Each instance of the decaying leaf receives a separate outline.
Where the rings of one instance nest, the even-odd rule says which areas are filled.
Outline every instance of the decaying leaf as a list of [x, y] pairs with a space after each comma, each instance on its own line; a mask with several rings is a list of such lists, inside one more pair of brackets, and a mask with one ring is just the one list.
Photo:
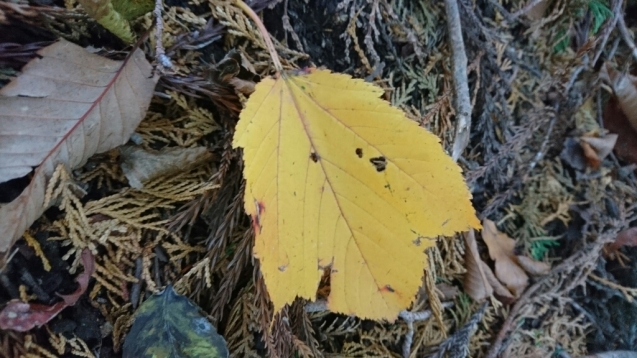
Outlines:
[[604, 125], [609, 131], [618, 135], [617, 141], [614, 148], [616, 155], [623, 160], [625, 160], [633, 163], [637, 163], [637, 133], [630, 124], [628, 119], [619, 105], [617, 99], [611, 98], [606, 105], [604, 109], [603, 116]]
[[616, 251], [620, 248], [626, 246], [637, 246], [637, 227], [633, 227], [624, 230], [619, 233], [614, 241], [607, 246], [610, 252]]
[[218, 64], [210, 69], [204, 70], [205, 77], [209, 80], [218, 83], [227, 84], [235, 88], [235, 90], [245, 95], [249, 95], [254, 92], [256, 84], [261, 78], [255, 72], [254, 68], [242, 54], [237, 49], [232, 49], [227, 54]]
[[521, 268], [525, 269], [523, 270], [532, 276], [539, 276], [546, 275], [550, 271], [551, 267], [550, 265], [544, 262], [534, 260], [526, 256], [520, 255], [516, 255], [516, 261]]
[[594, 169], [597, 169], [605, 157], [611, 153], [619, 135], [610, 133], [600, 137], [592, 136], [583, 136], [580, 138], [580, 142], [589, 166]]
[[61, 162], [71, 169], [83, 164], [91, 155], [109, 150], [126, 142], [144, 116], [151, 99], [157, 79], [151, 76], [152, 69], [141, 50], [136, 50], [126, 61], [114, 61], [90, 53], [84, 49], [67, 41], [62, 40], [39, 51], [41, 58], [33, 60], [23, 69], [23, 73], [0, 91], [0, 179], [0, 183], [26, 175], [37, 166], [30, 183], [16, 199], [7, 204], [0, 204], [0, 252], [5, 252], [44, 211], [45, 191], [47, 178]]
[[621, 73], [615, 70], [607, 63], [600, 69], [600, 78], [610, 85], [621, 109], [626, 116], [633, 129], [637, 131], [637, 77], [627, 74]]
[[169, 148], [165, 148], [155, 153], [147, 151], [142, 148], [133, 146], [123, 146], [120, 150], [121, 167], [131, 187], [139, 189], [143, 188], [143, 183], [152, 179], [175, 172], [184, 171], [193, 166], [211, 159], [212, 155], [205, 147], [183, 148], [179, 147]]
[[130, 43], [134, 40], [135, 36], [131, 30], [128, 21], [140, 16], [152, 10], [154, 3], [152, 0], [78, 0], [85, 11], [100, 24], [109, 31], [114, 34], [125, 42]]
[[490, 268], [483, 263], [479, 255], [474, 230], [468, 230], [470, 231], [464, 234], [465, 242], [465, 264], [467, 272], [464, 277], [463, 286], [466, 293], [476, 301], [481, 301], [489, 297], [493, 294], [493, 287], [488, 281], [484, 271], [488, 269], [490, 272]]
[[64, 300], [49, 306], [41, 304], [29, 303], [18, 300], [11, 300], [0, 313], [0, 329], [5, 330], [9, 329], [22, 332], [29, 331], [30, 329], [44, 325], [60, 313], [64, 308], [74, 305], [77, 301], [87, 289], [89, 280], [95, 269], [94, 257], [88, 249], [84, 249], [81, 256], [82, 262], [84, 266], [84, 271], [75, 279], [79, 286], [73, 294], [65, 295], [58, 295]]
[[244, 149], [245, 210], [251, 215], [256, 234], [255, 255], [259, 259], [269, 294], [277, 311], [298, 297], [314, 300], [321, 276], [326, 268], [331, 268], [331, 290], [328, 302], [329, 310], [373, 319], [393, 319], [412, 302], [422, 281], [423, 269], [426, 265], [425, 249], [433, 244], [434, 237], [480, 227], [470, 202], [470, 194], [463, 180], [460, 169], [442, 150], [438, 138], [406, 118], [402, 112], [379, 98], [384, 90], [361, 80], [323, 70], [309, 69], [262, 80], [256, 87], [240, 117], [233, 144]]
[[483, 222], [483, 227], [482, 236], [488, 248], [490, 257], [495, 261], [495, 275], [517, 298], [528, 284], [528, 277], [522, 268], [517, 264], [514, 253], [515, 241], [505, 234], [498, 231], [494, 223], [486, 218]]
[[587, 134], [578, 138], [574, 137], [566, 137], [564, 144], [560, 157], [572, 167], [580, 171], [584, 171], [588, 167], [593, 169], [597, 169], [603, 161], [612, 151], [618, 138], [617, 134], [611, 133], [600, 136], [596, 134]]
[[152, 358], [156, 357], [195, 358], [201, 357], [220, 358], [228, 357], [229, 353], [224, 338], [217, 333], [215, 328], [201, 312], [199, 307], [186, 297], [176, 293], [172, 286], [168, 286], [161, 292], [152, 296], [143, 303], [136, 312], [133, 325], [125, 340], [123, 347], [123, 358]]
[[493, 289], [494, 293], [501, 299], [508, 301], [513, 301], [515, 298], [511, 293], [495, 276], [492, 270], [484, 261], [480, 261], [480, 264], [485, 275], [486, 279], [489, 284]]
[[501, 296], [507, 298], [513, 298], [501, 289], [499, 289], [494, 281], [496, 276], [508, 289], [515, 297], [519, 296], [528, 284], [528, 279], [527, 272], [533, 276], [538, 276], [546, 274], [550, 271], [550, 266], [546, 263], [534, 260], [528, 257], [521, 255], [516, 255], [514, 251], [515, 245], [515, 240], [498, 231], [493, 221], [486, 219], [483, 222], [483, 227], [482, 236], [488, 248], [490, 257], [495, 261], [495, 277], [488, 279], [491, 284], [496, 288], [496, 293]]

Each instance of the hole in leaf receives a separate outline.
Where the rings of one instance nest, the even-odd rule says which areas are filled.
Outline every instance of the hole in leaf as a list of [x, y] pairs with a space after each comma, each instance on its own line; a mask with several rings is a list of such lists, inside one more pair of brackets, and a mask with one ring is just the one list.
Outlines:
[[314, 152], [313, 151], [310, 155], [311, 160], [316, 163], [317, 161], [318, 163], [318, 155]]
[[380, 157], [375, 157], [370, 159], [370, 161], [375, 168], [376, 168], [377, 172], [381, 172], [385, 170], [386, 168], [386, 158], [382, 156], [378, 156]]
[[358, 157], [361, 158], [362, 158], [363, 154], [363, 152], [361, 148], [356, 148], [355, 152]]

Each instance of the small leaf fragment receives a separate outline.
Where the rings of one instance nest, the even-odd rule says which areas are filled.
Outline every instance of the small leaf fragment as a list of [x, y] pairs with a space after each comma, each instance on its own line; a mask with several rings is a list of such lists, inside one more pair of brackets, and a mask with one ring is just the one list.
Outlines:
[[425, 249], [434, 243], [433, 237], [481, 227], [470, 201], [471, 195], [462, 177], [460, 168], [443, 151], [438, 138], [407, 118], [404, 113], [379, 98], [383, 90], [369, 83], [325, 70], [309, 69], [291, 73], [283, 73], [277, 78], [266, 78], [257, 85], [240, 117], [232, 146], [244, 148], [245, 211], [251, 215], [255, 229], [255, 255], [258, 259], [276, 312], [299, 296], [313, 301], [324, 269], [330, 268], [331, 288], [328, 304], [330, 310], [366, 318], [392, 320], [413, 301], [421, 283], [426, 260]]
[[608, 248], [610, 252], [614, 252], [625, 246], [630, 247], [637, 246], [637, 227], [633, 227], [626, 229], [619, 232], [616, 238], [612, 243], [608, 244]]
[[516, 255], [516, 259], [518, 264], [528, 273], [532, 276], [539, 276], [546, 275], [550, 271], [551, 267], [550, 265], [544, 262], [538, 261], [535, 260], [526, 256], [520, 255]]
[[133, 325], [125, 340], [123, 347], [123, 358], [155, 358], [159, 357], [182, 358], [196, 358], [200, 357], [219, 358], [226, 358], [229, 354], [225, 341], [222, 336], [218, 334], [215, 328], [201, 312], [200, 308], [185, 296], [177, 294], [170, 284], [161, 292], [150, 297], [136, 311]]
[[120, 150], [121, 167], [132, 188], [140, 189], [143, 187], [143, 183], [158, 177], [185, 170], [211, 159], [213, 155], [204, 147], [185, 148], [175, 147], [165, 148], [157, 152], [150, 152], [142, 148], [134, 146], [123, 146]]
[[88, 287], [89, 280], [95, 269], [94, 258], [89, 249], [84, 249], [81, 256], [84, 267], [84, 272], [77, 277], [76, 281], [79, 285], [75, 292], [68, 295], [59, 295], [63, 300], [50, 306], [41, 304], [23, 302], [19, 300], [13, 300], [8, 303], [0, 313], [0, 329], [5, 330], [9, 329], [22, 332], [26, 332], [33, 328], [42, 326], [59, 314], [63, 309], [69, 306], [73, 306], [86, 290]]
[[493, 287], [489, 282], [486, 275], [485, 270], [491, 270], [482, 260], [479, 255], [474, 231], [472, 230], [464, 234], [465, 244], [465, 264], [467, 272], [464, 277], [463, 286], [464, 289], [467, 294], [476, 301], [481, 301], [489, 297], [493, 294]]

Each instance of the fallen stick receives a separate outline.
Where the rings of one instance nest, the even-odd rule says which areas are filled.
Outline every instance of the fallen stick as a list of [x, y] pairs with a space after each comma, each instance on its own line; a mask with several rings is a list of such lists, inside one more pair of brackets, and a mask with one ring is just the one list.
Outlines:
[[449, 37], [449, 43], [452, 53], [453, 80], [455, 92], [455, 108], [457, 123], [456, 132], [452, 152], [452, 158], [456, 162], [467, 146], [470, 138], [471, 116], [472, 111], [467, 76], [467, 58], [464, 46], [458, 5], [457, 0], [445, 0], [445, 8], [446, 12]]

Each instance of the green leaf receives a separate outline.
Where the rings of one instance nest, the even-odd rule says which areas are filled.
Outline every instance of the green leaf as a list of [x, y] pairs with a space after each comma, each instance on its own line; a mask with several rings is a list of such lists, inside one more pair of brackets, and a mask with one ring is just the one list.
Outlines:
[[200, 312], [200, 308], [187, 298], [176, 293], [170, 284], [165, 290], [152, 296], [141, 305], [135, 314], [135, 321], [123, 345], [123, 358], [194, 358], [199, 357], [226, 358], [229, 354], [225, 341], [217, 332], [215, 328]]
[[136, 38], [131, 29], [128, 21], [140, 16], [152, 10], [153, 6], [153, 0], [78, 0], [81, 5], [87, 13], [90, 16], [106, 29], [117, 36], [125, 42], [130, 44]]

